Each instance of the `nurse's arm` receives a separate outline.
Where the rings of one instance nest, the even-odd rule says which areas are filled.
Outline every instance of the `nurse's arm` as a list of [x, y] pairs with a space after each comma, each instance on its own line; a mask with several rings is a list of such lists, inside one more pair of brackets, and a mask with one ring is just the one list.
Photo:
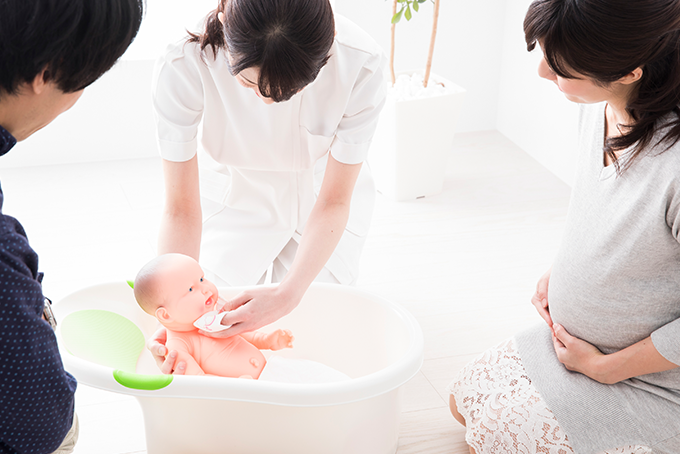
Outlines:
[[345, 229], [349, 216], [351, 198], [362, 164], [347, 165], [339, 162], [329, 155], [327, 166], [319, 195], [305, 226], [298, 250], [290, 269], [280, 284], [274, 287], [261, 286], [244, 291], [226, 303], [224, 309], [232, 311], [223, 318], [221, 324], [233, 326], [218, 333], [202, 333], [212, 337], [228, 337], [248, 331], [252, 331], [275, 321], [289, 313], [298, 305], [308, 288], [323, 268], [335, 249]]
[[161, 219], [158, 246], [158, 255], [171, 252], [185, 254], [198, 260], [199, 256], [202, 227], [199, 184], [199, 176], [197, 159], [195, 155], [190, 161], [178, 162], [163, 160], [163, 169], [165, 185], [165, 204]]
[[351, 197], [361, 168], [362, 163], [352, 165], [340, 163], [329, 154], [327, 166], [319, 195], [306, 223], [299, 247], [290, 269], [280, 284], [283, 291], [300, 299], [325, 265], [335, 250], [344, 232], [349, 218]]

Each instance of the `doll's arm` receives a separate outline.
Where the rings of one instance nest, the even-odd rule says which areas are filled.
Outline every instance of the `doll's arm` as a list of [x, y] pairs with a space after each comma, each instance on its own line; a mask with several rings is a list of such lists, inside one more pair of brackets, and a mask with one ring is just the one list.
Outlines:
[[266, 334], [258, 331], [243, 333], [241, 335], [244, 339], [252, 344], [259, 349], [279, 350], [285, 348], [291, 348], [293, 347], [292, 343], [294, 338], [290, 330], [284, 329], [279, 329], [271, 333]]
[[166, 342], [167, 349], [177, 350], [177, 361], [185, 361], [186, 365], [185, 375], [206, 375], [205, 373], [193, 356], [189, 352], [186, 343], [178, 339], [172, 339]]

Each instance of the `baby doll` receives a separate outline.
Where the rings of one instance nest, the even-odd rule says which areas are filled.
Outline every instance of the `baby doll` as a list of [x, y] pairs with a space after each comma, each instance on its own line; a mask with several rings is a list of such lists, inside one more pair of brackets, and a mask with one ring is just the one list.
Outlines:
[[180, 254], [165, 254], [156, 258], [142, 268], [135, 279], [134, 288], [135, 297], [141, 308], [150, 315], [154, 315], [167, 330], [167, 350], [177, 350], [179, 360], [187, 363], [186, 374], [219, 376], [257, 379], [261, 374], [267, 362], [259, 349], [278, 350], [292, 346], [293, 337], [290, 331], [281, 329], [268, 334], [257, 332], [244, 333], [227, 338], [212, 338], [199, 334], [193, 323], [209, 312], [221, 310], [221, 305], [218, 301], [218, 291], [215, 285], [206, 279], [200, 266], [193, 258]]

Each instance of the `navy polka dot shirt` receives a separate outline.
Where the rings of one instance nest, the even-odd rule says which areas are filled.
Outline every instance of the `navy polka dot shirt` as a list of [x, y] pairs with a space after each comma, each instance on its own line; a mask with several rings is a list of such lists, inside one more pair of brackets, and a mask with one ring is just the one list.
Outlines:
[[[76, 380], [64, 370], [54, 332], [48, 323], [42, 319], [44, 300], [38, 277], [38, 256], [29, 245], [24, 229], [17, 220], [2, 213], [3, 194], [0, 188], [0, 453], [38, 454], [51, 453], [58, 448], [72, 425]], [[17, 141], [0, 125], [0, 155], [5, 154]]]

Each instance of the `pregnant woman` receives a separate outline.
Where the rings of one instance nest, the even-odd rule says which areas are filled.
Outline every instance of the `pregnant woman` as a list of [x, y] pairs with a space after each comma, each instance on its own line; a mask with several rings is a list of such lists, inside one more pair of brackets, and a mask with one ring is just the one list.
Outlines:
[[467, 427], [466, 438], [472, 453], [627, 454], [668, 454], [680, 452], [680, 193], [680, 3], [676, 0], [538, 0], [531, 4], [523, 25], [529, 51], [539, 44], [544, 54], [538, 75], [555, 83], [568, 100], [581, 104], [579, 131], [579, 164], [562, 245], [550, 271], [540, 279], [532, 301], [545, 323], [515, 336], [467, 365], [450, 385], [452, 414]]

